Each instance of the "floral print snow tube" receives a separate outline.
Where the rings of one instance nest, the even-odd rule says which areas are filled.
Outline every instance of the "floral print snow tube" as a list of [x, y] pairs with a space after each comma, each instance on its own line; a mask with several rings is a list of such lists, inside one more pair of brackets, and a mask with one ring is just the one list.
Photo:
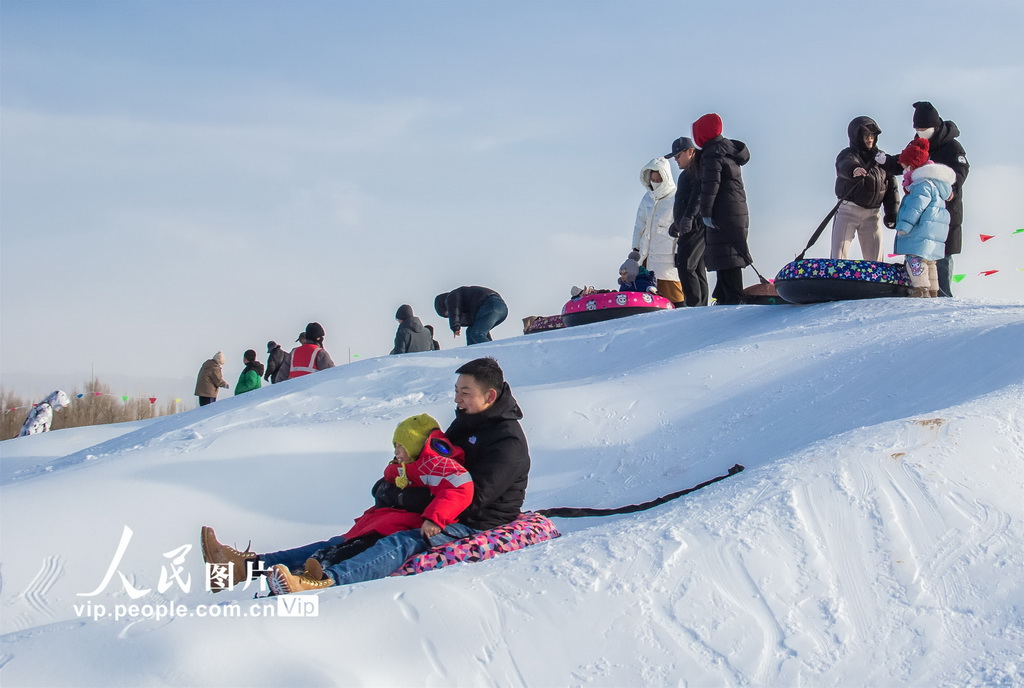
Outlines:
[[658, 295], [644, 292], [620, 292], [616, 291], [595, 293], [578, 297], [567, 302], [562, 308], [562, 318], [566, 326], [571, 327], [646, 312], [674, 308], [672, 302]]
[[487, 531], [483, 531], [474, 536], [456, 541], [444, 546], [433, 548], [410, 559], [392, 576], [417, 574], [461, 562], [478, 562], [493, 558], [499, 554], [518, 550], [530, 545], [557, 538], [560, 534], [552, 521], [545, 516], [532, 512], [525, 512], [512, 522]]
[[903, 265], [874, 261], [818, 258], [794, 261], [786, 265], [777, 275], [774, 283], [779, 294], [787, 301], [800, 304], [857, 299], [908, 296], [911, 291], [909, 278]]

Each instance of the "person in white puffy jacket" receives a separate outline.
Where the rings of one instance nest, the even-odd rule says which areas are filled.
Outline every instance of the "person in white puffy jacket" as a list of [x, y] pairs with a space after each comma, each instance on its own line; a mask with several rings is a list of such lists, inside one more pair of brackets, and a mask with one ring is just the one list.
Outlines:
[[53, 417], [53, 412], [57, 411], [70, 405], [70, 399], [64, 391], [58, 390], [53, 392], [30, 410], [19, 433], [19, 437], [41, 433], [49, 431]]
[[668, 232], [673, 222], [673, 209], [676, 190], [676, 184], [672, 177], [669, 161], [662, 156], [652, 160], [642, 168], [640, 176], [643, 185], [647, 191], [638, 208], [633, 237], [633, 247], [640, 255], [640, 264], [656, 274], [658, 294], [676, 304], [683, 304], [683, 293], [680, 285], [678, 271], [675, 265], [676, 241]]

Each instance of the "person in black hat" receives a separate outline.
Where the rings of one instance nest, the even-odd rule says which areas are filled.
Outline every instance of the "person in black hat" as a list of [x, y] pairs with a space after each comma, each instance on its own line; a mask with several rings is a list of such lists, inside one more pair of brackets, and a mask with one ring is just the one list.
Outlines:
[[389, 354], [393, 355], [406, 353], [423, 352], [433, 350], [433, 340], [431, 334], [427, 331], [419, 318], [414, 315], [412, 307], [406, 303], [398, 308], [394, 318], [400, 322], [395, 337], [395, 345]]
[[664, 157], [675, 161], [680, 170], [673, 210], [674, 219], [668, 234], [677, 238], [675, 261], [684, 297], [683, 306], [692, 307], [709, 305], [709, 290], [704, 260], [705, 242], [705, 228], [699, 219], [700, 173], [700, 152], [689, 137], [679, 137], [672, 144], [672, 151]]
[[266, 371], [263, 379], [272, 383], [280, 382], [277, 376], [278, 371], [283, 363], [288, 357], [288, 353], [275, 341], [272, 340], [267, 343], [267, 354], [268, 354]]
[[[963, 198], [962, 191], [970, 168], [964, 148], [957, 139], [961, 133], [955, 123], [941, 118], [936, 108], [928, 101], [914, 102], [913, 126], [918, 137], [928, 140], [930, 157], [933, 162], [945, 165], [954, 171], [956, 178], [951, 199], [946, 202], [946, 207], [950, 214], [950, 224], [945, 246], [945, 256], [935, 262], [938, 278], [939, 296], [952, 297], [951, 282], [954, 255], [961, 253], [962, 249]], [[896, 156], [883, 156], [879, 153], [878, 160], [898, 173], [902, 171]]]
[[439, 294], [435, 297], [435, 310], [439, 316], [449, 318], [450, 328], [456, 337], [460, 336], [463, 325], [467, 327], [467, 345], [471, 345], [491, 341], [490, 331], [506, 319], [508, 312], [507, 305], [496, 291], [482, 286], [462, 286], [450, 292]]
[[296, 341], [300, 342], [300, 346], [293, 349], [278, 370], [278, 375], [283, 379], [291, 379], [334, 367], [334, 363], [329, 354], [323, 347], [325, 332], [322, 326], [317, 322], [308, 323], [306, 328]]

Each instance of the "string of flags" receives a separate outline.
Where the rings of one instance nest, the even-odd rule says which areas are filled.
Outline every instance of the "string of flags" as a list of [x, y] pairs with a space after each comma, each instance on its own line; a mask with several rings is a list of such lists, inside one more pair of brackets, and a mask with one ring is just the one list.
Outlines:
[[[978, 276], [990, 276], [1000, 272], [1000, 269], [992, 269], [978, 272]], [[952, 282], [959, 283], [969, 276], [966, 274], [955, 274], [951, 276]], [[981, 243], [987, 242], [998, 237], [998, 235], [979, 234]], [[1011, 236], [1020, 234], [1024, 234], [1024, 228], [1020, 228], [1010, 232], [1007, 236]], [[888, 254], [889, 258], [897, 257], [902, 254]], [[1024, 271], [1024, 268], [1019, 268], [1018, 271]]]
[[[132, 400], [145, 399], [149, 401], [151, 405], [158, 401], [158, 397], [138, 397], [126, 395], [120, 395], [95, 392], [87, 392], [74, 395], [78, 400], [87, 397], [91, 398], [98, 397], [108, 397], [119, 398], [124, 404]], [[4, 414], [18, 410], [38, 407], [38, 403], [32, 403], [20, 406], [4, 408]], [[177, 404], [183, 401], [179, 398], [175, 398], [174, 401]]]

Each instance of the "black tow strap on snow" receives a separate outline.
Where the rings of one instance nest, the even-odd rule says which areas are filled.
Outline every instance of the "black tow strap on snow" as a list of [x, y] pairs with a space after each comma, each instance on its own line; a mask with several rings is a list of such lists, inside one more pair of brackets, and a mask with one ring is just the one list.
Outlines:
[[573, 518], [606, 516], [632, 513], [650, 509], [720, 481], [737, 474], [744, 470], [744, 466], [736, 463], [726, 474], [714, 478], [690, 488], [668, 494], [644, 503], [613, 508], [562, 507], [537, 510], [534, 512], [549, 517]]

